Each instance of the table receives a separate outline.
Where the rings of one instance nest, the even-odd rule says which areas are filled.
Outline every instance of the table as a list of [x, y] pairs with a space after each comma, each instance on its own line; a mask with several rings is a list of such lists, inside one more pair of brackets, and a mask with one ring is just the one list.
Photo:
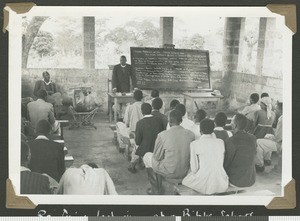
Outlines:
[[[112, 120], [112, 101], [117, 109], [118, 108], [120, 103], [132, 103], [134, 102], [133, 95], [132, 93], [127, 93], [126, 95], [122, 95], [118, 93], [107, 93], [108, 95], [108, 101], [109, 119], [110, 123]], [[114, 121], [116, 124], [117, 120], [117, 111], [114, 111]]]
[[220, 107], [220, 99], [224, 97], [221, 95], [212, 95], [211, 92], [202, 92], [196, 93], [198, 92], [194, 92], [192, 93], [184, 93], [182, 94], [184, 99], [184, 104], [186, 107], [186, 101], [189, 100], [193, 103], [195, 103], [195, 99], [199, 99], [203, 101], [217, 101], [217, 109], [221, 108]]

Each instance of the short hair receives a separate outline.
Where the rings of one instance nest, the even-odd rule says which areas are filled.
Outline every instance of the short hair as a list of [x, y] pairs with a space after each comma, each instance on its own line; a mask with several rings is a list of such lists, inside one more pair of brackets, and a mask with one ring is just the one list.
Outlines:
[[154, 98], [159, 97], [159, 91], [155, 89], [151, 91], [151, 97]]
[[50, 75], [48, 71], [44, 71], [42, 74], [43, 78], [46, 74]]
[[127, 60], [125, 55], [121, 55], [120, 59], [121, 58], [125, 58]]
[[240, 130], [244, 130], [246, 128], [247, 124], [247, 119], [244, 115], [240, 114], [236, 114], [234, 117], [234, 119], [233, 119], [235, 124], [236, 124], [238, 129]]
[[269, 94], [265, 92], [261, 94], [261, 98], [265, 97], [269, 97]]
[[253, 93], [250, 95], [250, 99], [255, 103], [257, 103], [259, 100], [259, 94], [257, 93]]
[[42, 89], [41, 89], [37, 91], [37, 97], [41, 99], [44, 99], [45, 100], [47, 96], [47, 94], [46, 90]]
[[92, 168], [99, 168], [97, 164], [92, 162], [91, 162], [86, 165], [90, 166]]
[[143, 103], [141, 106], [141, 110], [143, 115], [147, 115], [151, 114], [152, 108], [152, 106], [148, 103]]
[[163, 102], [161, 98], [157, 97], [158, 98], [153, 99], [152, 104], [153, 109], [158, 110], [162, 108], [163, 104]]
[[46, 135], [50, 134], [52, 128], [50, 124], [47, 120], [43, 119], [39, 121], [38, 122], [36, 126], [36, 133], [40, 135]]
[[26, 162], [28, 161], [28, 157], [30, 152], [30, 148], [28, 144], [24, 141], [21, 141], [21, 164]]
[[137, 101], [141, 101], [143, 97], [143, 92], [140, 90], [135, 90], [133, 94], [134, 99]]
[[175, 108], [175, 110], [179, 110], [177, 111], [181, 112], [181, 113], [183, 117], [186, 113], [186, 107], [182, 104], [177, 104]]
[[196, 111], [195, 118], [197, 122], [199, 122], [204, 119], [206, 118], [207, 114], [203, 109], [200, 109]]
[[200, 131], [204, 134], [212, 134], [214, 130], [214, 122], [212, 120], [205, 118], [207, 119], [203, 119], [200, 123]]
[[180, 104], [180, 103], [177, 99], [173, 99], [170, 103], [170, 108], [173, 109], [177, 106], [176, 105]]
[[224, 112], [221, 112], [217, 113], [214, 120], [216, 125], [217, 126], [224, 127], [226, 125], [227, 117], [225, 113]]
[[182, 121], [182, 115], [180, 111], [176, 110], [172, 110], [169, 115], [169, 119], [171, 123], [172, 120], [172, 123], [177, 123], [179, 125]]

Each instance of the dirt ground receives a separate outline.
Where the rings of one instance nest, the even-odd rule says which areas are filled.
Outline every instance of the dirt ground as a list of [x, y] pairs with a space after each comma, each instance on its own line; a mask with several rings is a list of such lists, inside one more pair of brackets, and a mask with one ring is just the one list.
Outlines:
[[[123, 195], [145, 195], [147, 189], [150, 185], [147, 179], [147, 174], [145, 169], [143, 170], [138, 169], [138, 173], [132, 174], [127, 170], [129, 162], [125, 156], [119, 152], [113, 142], [113, 132], [109, 127], [110, 124], [106, 113], [97, 113], [94, 119], [97, 130], [93, 128], [81, 128], [69, 130], [67, 126], [64, 129], [64, 133], [65, 145], [68, 149], [68, 153], [73, 156], [74, 160], [72, 167], [78, 167], [85, 163], [94, 162], [107, 171], [111, 177], [115, 185], [118, 194]], [[254, 191], [263, 190], [268, 190], [272, 192], [276, 195], [280, 195], [281, 191], [281, 172], [274, 172], [273, 167], [278, 161], [276, 156], [273, 156], [272, 163], [273, 165], [266, 167], [265, 172], [257, 174], [257, 179], [255, 184], [249, 189]], [[70, 119], [70, 116], [65, 116], [64, 119]], [[171, 189], [166, 192], [171, 194]]]

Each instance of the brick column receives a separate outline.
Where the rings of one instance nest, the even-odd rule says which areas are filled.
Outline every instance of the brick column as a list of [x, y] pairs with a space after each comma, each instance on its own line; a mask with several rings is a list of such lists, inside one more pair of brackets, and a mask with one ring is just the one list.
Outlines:
[[173, 17], [161, 17], [160, 20], [160, 39], [161, 45], [163, 48], [164, 44], [173, 44]]
[[264, 58], [265, 42], [266, 30], [267, 22], [267, 18], [260, 18], [259, 25], [259, 35], [258, 40], [257, 53], [256, 70], [256, 74], [258, 75], [262, 75], [263, 64]]
[[240, 48], [240, 37], [244, 30], [245, 20], [244, 18], [226, 18], [224, 30], [223, 51], [223, 64], [222, 83], [221, 90], [222, 96], [223, 94], [225, 98], [225, 102], [226, 100], [228, 101], [230, 95], [232, 96], [231, 92], [232, 74], [234, 72], [236, 72], [238, 64], [238, 60]]
[[95, 17], [83, 17], [83, 52], [84, 64], [84, 68], [89, 69], [94, 69], [95, 67]]

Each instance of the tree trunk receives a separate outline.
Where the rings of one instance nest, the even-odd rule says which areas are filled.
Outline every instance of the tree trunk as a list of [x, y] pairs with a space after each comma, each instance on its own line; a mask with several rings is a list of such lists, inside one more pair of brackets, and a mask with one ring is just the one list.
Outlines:
[[38, 33], [41, 26], [48, 17], [44, 17], [36, 16], [37, 17], [33, 17], [28, 26], [25, 32], [22, 37], [22, 67], [25, 68], [27, 67], [28, 57], [30, 49], [33, 43], [35, 38]]

